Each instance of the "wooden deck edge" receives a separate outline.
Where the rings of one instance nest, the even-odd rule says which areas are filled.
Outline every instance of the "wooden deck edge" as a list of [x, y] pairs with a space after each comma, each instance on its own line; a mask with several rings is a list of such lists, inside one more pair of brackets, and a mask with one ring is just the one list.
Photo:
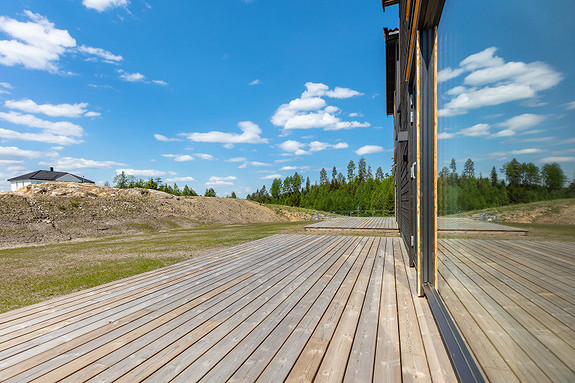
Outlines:
[[487, 381], [484, 376], [477, 362], [473, 356], [469, 348], [437, 291], [434, 287], [426, 283], [424, 286], [425, 295], [447, 352], [459, 382], [472, 382], [483, 383]]
[[332, 232], [359, 232], [374, 233], [374, 232], [378, 233], [399, 234], [399, 229], [384, 229], [374, 228], [376, 229], [370, 228], [346, 228], [324, 227], [305, 227], [306, 232], [307, 231]]

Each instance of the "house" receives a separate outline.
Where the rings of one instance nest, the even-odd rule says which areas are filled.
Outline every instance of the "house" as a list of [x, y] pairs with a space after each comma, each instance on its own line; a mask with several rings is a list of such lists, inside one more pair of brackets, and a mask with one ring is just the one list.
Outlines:
[[51, 166], [50, 170], [40, 170], [12, 178], [7, 180], [11, 183], [11, 190], [13, 191], [30, 184], [38, 184], [46, 182], [65, 182], [88, 183], [94, 183], [94, 181], [66, 172], [55, 171]]

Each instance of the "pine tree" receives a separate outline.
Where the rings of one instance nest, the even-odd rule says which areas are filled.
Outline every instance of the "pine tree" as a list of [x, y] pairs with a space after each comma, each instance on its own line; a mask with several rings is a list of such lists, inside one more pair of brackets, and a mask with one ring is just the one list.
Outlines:
[[348, 183], [350, 183], [354, 181], [355, 177], [355, 162], [354, 164], [353, 160], [350, 160], [347, 166], [347, 177]]
[[495, 167], [496, 166], [493, 166], [491, 172], [490, 177], [491, 181], [491, 185], [493, 186], [497, 185], [498, 179], [497, 171]]
[[362, 182], [366, 180], [367, 178], [366, 163], [364, 158], [362, 157], [361, 157], [358, 163], [358, 178], [359, 182]]
[[378, 167], [376, 171], [376, 176], [375, 174], [376, 180], [377, 180], [381, 181], [384, 180], [384, 175], [381, 167]]
[[324, 185], [327, 184], [328, 184], [328, 180], [327, 173], [325, 169], [326, 168], [322, 168], [320, 172], [320, 184]]

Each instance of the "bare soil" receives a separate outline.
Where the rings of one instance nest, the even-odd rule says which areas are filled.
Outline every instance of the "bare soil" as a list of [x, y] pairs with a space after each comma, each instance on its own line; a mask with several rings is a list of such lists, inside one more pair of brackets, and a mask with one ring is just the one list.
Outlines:
[[57, 182], [26, 186], [15, 192], [0, 192], [0, 248], [66, 241], [83, 238], [95, 238], [113, 235], [138, 234], [180, 228], [192, 228], [202, 224], [236, 224], [289, 221], [294, 218], [247, 200], [226, 198], [196, 197], [180, 197], [154, 190], [144, 189], [118, 189], [90, 184], [68, 183]]

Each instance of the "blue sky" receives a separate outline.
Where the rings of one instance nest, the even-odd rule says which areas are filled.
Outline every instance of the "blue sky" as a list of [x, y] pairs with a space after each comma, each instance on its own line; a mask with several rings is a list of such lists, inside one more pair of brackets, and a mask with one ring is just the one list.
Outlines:
[[441, 70], [438, 75], [439, 127], [438, 157], [439, 167], [448, 166], [451, 158], [455, 158], [460, 172], [467, 157], [474, 160], [476, 173], [488, 176], [492, 165], [499, 169], [503, 163], [515, 158], [522, 162], [532, 162], [541, 167], [544, 163], [558, 162], [569, 179], [575, 178], [575, 76], [575, 45], [567, 36], [575, 36], [575, 23], [571, 22], [575, 10], [575, 3], [571, 1], [555, 1], [552, 5], [534, 1], [516, 3], [491, 0], [479, 2], [459, 2], [447, 0], [439, 30], [439, 66]]
[[[109, 181], [122, 169], [140, 178], [159, 177], [171, 183], [187, 184], [200, 193], [212, 186], [220, 197], [235, 191], [240, 197], [295, 171], [316, 181], [320, 168], [336, 166], [343, 174], [348, 161], [364, 155], [371, 168], [392, 168], [393, 120], [385, 115], [385, 81], [383, 27], [397, 26], [397, 7], [382, 13], [380, 1], [224, 1], [56, 0], [52, 1], [26, 0], [0, 3], [0, 189], [9, 189], [6, 178], [50, 166], [100, 182]], [[443, 81], [439, 83], [440, 119], [440, 167], [453, 156], [461, 166], [468, 156], [475, 160], [478, 174], [515, 157], [522, 161], [558, 160], [571, 178], [575, 175], [573, 120], [575, 116], [573, 68], [575, 50], [562, 44], [564, 36], [573, 36], [575, 31], [568, 19], [575, 9], [571, 2], [563, 1], [563, 8], [523, 5], [519, 12], [507, 4], [478, 2], [475, 7], [448, 1], [440, 30], [440, 65]], [[511, 96], [482, 103], [473, 101], [496, 86], [506, 86]], [[487, 70], [500, 72], [489, 80], [473, 79]], [[528, 77], [539, 70], [544, 72], [539, 83]], [[510, 8], [493, 12], [493, 5]], [[511, 11], [519, 16], [509, 19]]]
[[57, 0], [48, 2], [31, 0], [4, 2], [0, 6], [0, 156], [0, 188], [8, 189], [8, 177], [48, 166], [81, 175], [98, 182], [111, 181], [120, 168], [141, 178], [157, 177], [191, 187], [202, 194], [206, 187], [214, 187], [220, 197], [234, 191], [241, 196], [271, 182], [272, 177], [292, 175], [295, 171], [316, 180], [322, 167], [337, 166], [343, 173], [350, 158], [357, 161], [362, 153], [374, 170], [379, 166], [389, 172], [392, 162], [392, 119], [385, 115], [384, 45], [382, 27], [397, 25], [396, 12], [383, 13], [379, 2], [290, 1], [282, 2], [229, 0], [168, 2], [129, 0]]

